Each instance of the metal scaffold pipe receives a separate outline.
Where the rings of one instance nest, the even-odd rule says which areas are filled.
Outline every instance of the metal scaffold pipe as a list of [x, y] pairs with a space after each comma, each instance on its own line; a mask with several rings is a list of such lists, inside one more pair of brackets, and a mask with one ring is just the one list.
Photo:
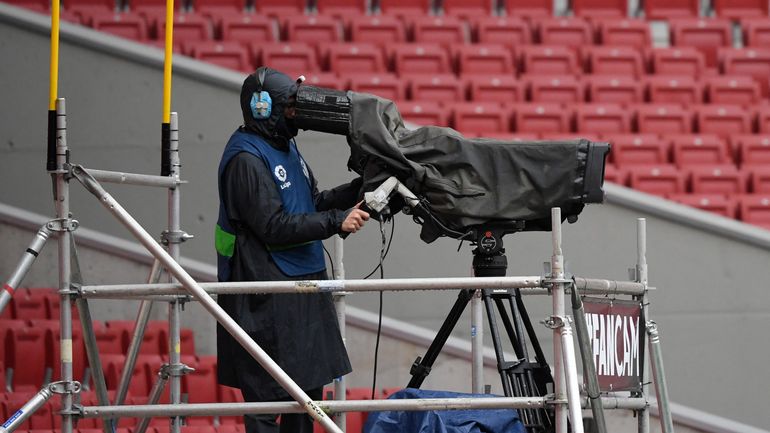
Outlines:
[[201, 304], [246, 350], [296, 401], [302, 402], [306, 411], [328, 431], [339, 433], [343, 433], [319, 407], [267, 354], [200, 286], [153, 238], [103, 187], [80, 166], [74, 166], [71, 173], [83, 184], [86, 189], [98, 198], [101, 202], [144, 246]]
[[32, 265], [52, 233], [47, 224], [41, 227], [35, 235], [32, 241], [8, 279], [3, 285], [2, 290], [0, 290], [0, 313], [1, 315], [12, 298], [14, 292], [23, 280]]

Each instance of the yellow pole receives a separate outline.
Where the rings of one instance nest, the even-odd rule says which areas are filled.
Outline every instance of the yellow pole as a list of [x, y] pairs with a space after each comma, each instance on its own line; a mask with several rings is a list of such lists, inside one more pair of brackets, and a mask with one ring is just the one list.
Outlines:
[[59, 0], [52, 0], [51, 25], [51, 38], [49, 86], [49, 97], [47, 135], [47, 150], [46, 167], [47, 171], [54, 171], [57, 169], [56, 150], [56, 105], [58, 94], [59, 42], [60, 5]]
[[171, 175], [170, 145], [170, 130], [171, 96], [172, 65], [173, 49], [173, 32], [174, 4], [174, 0], [167, 0], [166, 5], [165, 49], [164, 66], [163, 100], [162, 109], [161, 142], [161, 176], [167, 176]]
[[55, 110], [58, 91], [58, 77], [59, 43], [59, 31], [60, 9], [60, 4], [59, 0], [53, 0], [52, 3], [51, 26], [51, 42], [50, 65], [50, 81], [49, 104], [49, 110]]
[[164, 71], [163, 113], [162, 123], [166, 124], [170, 124], [171, 100], [171, 89], [172, 67], [173, 45], [173, 30], [174, 8], [174, 0], [167, 0], [166, 15], [165, 46]]

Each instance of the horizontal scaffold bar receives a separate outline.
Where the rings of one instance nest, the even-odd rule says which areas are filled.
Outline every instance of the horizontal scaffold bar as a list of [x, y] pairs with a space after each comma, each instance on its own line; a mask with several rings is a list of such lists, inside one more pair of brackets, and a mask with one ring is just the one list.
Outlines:
[[[539, 276], [527, 276], [523, 277], [471, 277], [449, 278], [416, 278], [371, 280], [278, 281], [207, 283], [199, 284], [208, 294], [279, 293], [357, 292], [483, 289], [500, 290], [521, 289], [522, 295], [544, 295], [548, 293], [542, 286], [548, 282]], [[186, 293], [180, 284], [124, 284], [122, 285], [90, 285], [79, 288], [83, 298], [116, 298], [139, 297], [146, 299], [163, 300], [162, 296], [184, 296]], [[642, 283], [597, 279], [575, 278], [576, 284], [581, 293], [640, 295], [645, 292], [645, 287]]]
[[[377, 411], [416, 411], [439, 410], [496, 409], [529, 409], [546, 407], [550, 402], [546, 397], [498, 397], [480, 398], [407, 399], [383, 400], [356, 400], [340, 401], [336, 400], [317, 402], [320, 408], [328, 412]], [[81, 408], [81, 416], [85, 418], [149, 417], [194, 416], [234, 416], [246, 414], [277, 413], [300, 413], [305, 411], [297, 402], [268, 402], [266, 403], [217, 403], [110, 406], [89, 406]], [[604, 408], [615, 409], [639, 409], [649, 406], [645, 398], [628, 398], [602, 397]], [[583, 408], [588, 408], [587, 399], [582, 399]]]
[[86, 169], [95, 179], [101, 182], [113, 183], [166, 188], [174, 188], [178, 185], [185, 182], [172, 177], [141, 174], [129, 173], [91, 169]]

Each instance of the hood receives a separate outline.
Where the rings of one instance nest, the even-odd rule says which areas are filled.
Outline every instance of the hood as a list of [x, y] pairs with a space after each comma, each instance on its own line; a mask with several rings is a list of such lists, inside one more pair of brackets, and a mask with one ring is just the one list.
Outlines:
[[266, 138], [283, 142], [288, 141], [287, 131], [293, 128], [287, 128], [287, 123], [284, 117], [284, 109], [290, 96], [295, 95], [298, 87], [295, 80], [281, 72], [268, 68], [265, 77], [262, 90], [268, 92], [272, 100], [272, 110], [269, 119], [259, 120], [253, 118], [249, 104], [253, 93], [257, 90], [257, 71], [246, 77], [241, 90], [240, 101], [245, 128]]

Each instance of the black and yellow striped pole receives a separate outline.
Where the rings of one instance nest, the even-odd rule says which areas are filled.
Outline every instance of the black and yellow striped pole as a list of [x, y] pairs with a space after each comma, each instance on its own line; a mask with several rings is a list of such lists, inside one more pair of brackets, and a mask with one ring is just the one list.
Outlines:
[[47, 155], [46, 170], [53, 171], [57, 170], [56, 155], [56, 103], [58, 92], [59, 41], [60, 3], [58, 0], [52, 1], [51, 24], [51, 37], [50, 41], [51, 45], [50, 56], [50, 82], [47, 133]]
[[169, 176], [171, 172], [170, 145], [170, 128], [171, 106], [172, 57], [173, 55], [173, 32], [174, 10], [174, 0], [167, 0], [166, 7], [165, 46], [164, 67], [163, 100], [162, 110], [161, 161], [161, 176]]

